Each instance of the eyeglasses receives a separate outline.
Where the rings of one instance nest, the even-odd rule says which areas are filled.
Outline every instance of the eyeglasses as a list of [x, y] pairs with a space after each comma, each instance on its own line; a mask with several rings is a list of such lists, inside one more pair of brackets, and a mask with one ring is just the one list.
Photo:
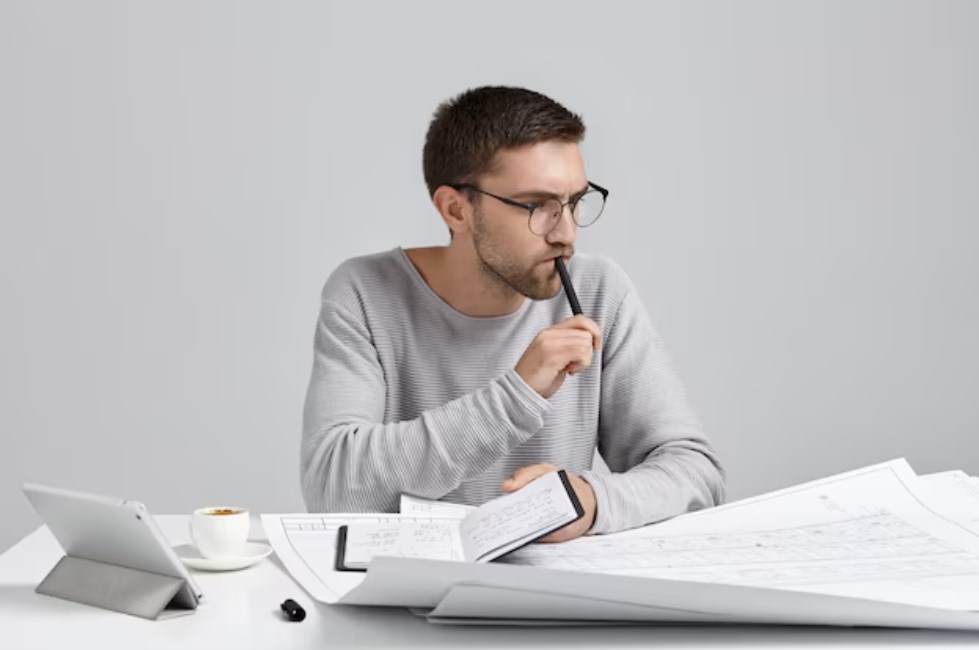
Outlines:
[[565, 206], [570, 206], [573, 220], [580, 228], [592, 225], [602, 214], [609, 191], [589, 181], [587, 190], [563, 203], [556, 198], [550, 198], [538, 203], [524, 203], [488, 192], [473, 184], [467, 183], [449, 185], [458, 191], [469, 190], [489, 196], [509, 206], [521, 208], [527, 211], [529, 216], [528, 222], [531, 232], [539, 236], [546, 236], [557, 226], [563, 215]]

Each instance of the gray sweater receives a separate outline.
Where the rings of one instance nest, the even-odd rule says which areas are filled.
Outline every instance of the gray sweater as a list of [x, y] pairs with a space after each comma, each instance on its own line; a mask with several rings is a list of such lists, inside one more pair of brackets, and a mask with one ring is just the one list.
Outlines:
[[[604, 533], [630, 528], [722, 502], [724, 490], [723, 470], [685, 397], [661, 341], [625, 272], [607, 259], [577, 253], [570, 262], [569, 271], [583, 309], [604, 331], [604, 344], [588, 369], [569, 378], [549, 400], [540, 396], [512, 369], [539, 331], [572, 316], [563, 292], [546, 301], [527, 300], [512, 314], [496, 317], [470, 317], [455, 310], [433, 292], [400, 248], [349, 260], [336, 269], [324, 286], [316, 334], [313, 369], [305, 403], [301, 463], [302, 488], [307, 507], [314, 512], [395, 512], [401, 494], [477, 505], [501, 494], [501, 483], [517, 468], [545, 461], [580, 475], [592, 485], [597, 498], [597, 516], [591, 532]], [[592, 470], [596, 447], [612, 472]]]

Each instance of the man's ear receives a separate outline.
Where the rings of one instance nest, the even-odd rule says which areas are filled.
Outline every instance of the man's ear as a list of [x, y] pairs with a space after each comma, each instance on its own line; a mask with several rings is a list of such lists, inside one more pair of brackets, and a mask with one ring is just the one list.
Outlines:
[[469, 231], [472, 206], [465, 194], [448, 186], [444, 185], [437, 188], [432, 198], [434, 204], [446, 225], [453, 234], [461, 234]]

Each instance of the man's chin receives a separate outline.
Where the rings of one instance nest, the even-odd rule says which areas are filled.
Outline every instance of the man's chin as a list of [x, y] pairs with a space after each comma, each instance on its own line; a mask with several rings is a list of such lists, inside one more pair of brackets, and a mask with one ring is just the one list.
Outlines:
[[537, 269], [533, 269], [520, 275], [503, 275], [484, 262], [484, 267], [497, 278], [502, 281], [514, 291], [530, 299], [539, 301], [553, 299], [562, 289], [560, 278], [552, 264], [550, 270], [542, 272]]
[[533, 290], [524, 294], [527, 298], [540, 301], [552, 299], [559, 294], [562, 288], [559, 277], [556, 282], [550, 279], [533, 288]]

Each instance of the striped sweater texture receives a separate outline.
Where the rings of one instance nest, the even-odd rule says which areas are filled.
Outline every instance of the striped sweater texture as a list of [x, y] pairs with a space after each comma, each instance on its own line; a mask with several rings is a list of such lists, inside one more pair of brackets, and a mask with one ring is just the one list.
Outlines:
[[[604, 334], [604, 344], [588, 369], [568, 379], [549, 400], [539, 395], [512, 369], [539, 331], [572, 316], [563, 292], [548, 300], [526, 300], [512, 315], [472, 318], [453, 309], [432, 291], [401, 248], [349, 260], [338, 267], [325, 284], [315, 336], [313, 369], [305, 401], [300, 479], [307, 508], [313, 512], [397, 512], [400, 494], [478, 505], [501, 494], [501, 483], [517, 468], [545, 461], [580, 475], [592, 485], [598, 501], [593, 534], [631, 528], [720, 503], [724, 493], [723, 469], [687, 400], [661, 341], [624, 270], [605, 258], [577, 253], [568, 268], [584, 312], [598, 323]], [[609, 468], [592, 469], [596, 447]]]

